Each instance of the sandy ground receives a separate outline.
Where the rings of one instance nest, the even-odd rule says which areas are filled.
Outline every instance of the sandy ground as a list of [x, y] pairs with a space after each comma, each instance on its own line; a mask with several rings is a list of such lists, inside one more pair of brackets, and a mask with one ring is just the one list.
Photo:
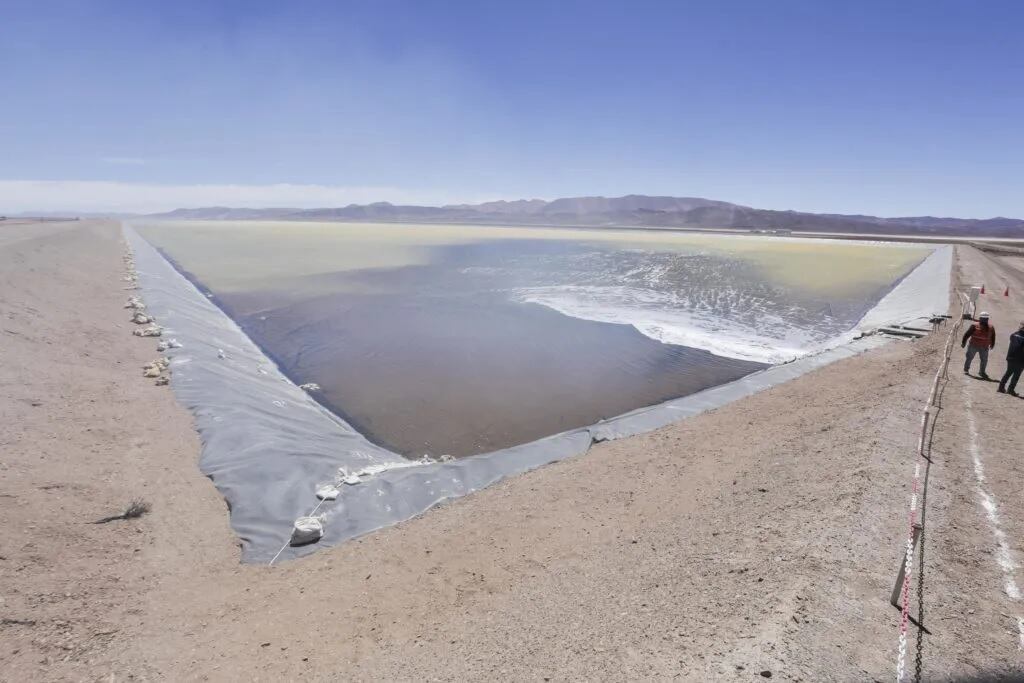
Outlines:
[[[141, 365], [155, 356], [154, 341], [130, 337], [117, 226], [109, 223], [7, 227], [0, 234], [0, 671], [3, 680], [543, 680], [596, 679], [764, 680], [847, 681], [893, 679], [899, 613], [887, 603], [904, 540], [919, 411], [944, 339], [894, 343], [709, 413], [640, 437], [596, 446], [585, 456], [529, 473], [357, 541], [280, 567], [241, 566], [221, 499], [196, 467], [197, 439], [169, 390], [141, 377]], [[930, 636], [911, 640], [910, 671], [918, 657], [923, 681], [1023, 669], [1024, 659], [1016, 618], [1023, 612], [1007, 581], [1022, 587], [1023, 491], [1024, 401], [995, 393], [995, 385], [959, 374], [959, 348], [942, 399], [928, 476], [922, 602]], [[1016, 296], [985, 299], [1002, 337], [989, 374], [1000, 373], [1011, 319], [1024, 318], [1024, 274], [969, 248], [960, 248], [960, 269], [966, 281], [1010, 281]], [[135, 495], [147, 498], [154, 510], [140, 520], [89, 524], [118, 511]]]

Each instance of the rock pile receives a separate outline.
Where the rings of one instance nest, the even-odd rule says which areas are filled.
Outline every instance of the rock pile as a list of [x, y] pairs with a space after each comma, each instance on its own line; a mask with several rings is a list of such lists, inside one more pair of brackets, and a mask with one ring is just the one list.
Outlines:
[[159, 377], [163, 372], [169, 368], [170, 362], [169, 358], [165, 357], [161, 357], [155, 361], [150, 362], [143, 367], [143, 373], [145, 377]]
[[133, 331], [133, 335], [141, 337], [157, 337], [162, 336], [163, 328], [158, 325], [152, 324], [147, 327], [134, 329]]
[[[132, 311], [131, 323], [141, 326], [132, 331], [133, 336], [144, 337], [160, 337], [163, 332], [163, 328], [156, 324], [156, 318], [147, 312], [146, 305], [138, 295], [130, 295], [123, 307]], [[142, 369], [144, 377], [153, 378], [157, 386], [169, 385], [170, 376], [170, 359], [166, 356], [161, 356], [156, 360], [146, 364]], [[132, 253], [126, 243], [123, 259], [127, 271], [121, 279], [129, 284], [125, 289], [134, 290], [138, 289], [138, 277]], [[169, 349], [180, 348], [181, 344], [176, 339], [160, 341], [157, 348], [161, 353]]]
[[134, 290], [138, 289], [137, 274], [135, 267], [133, 255], [126, 244], [126, 250], [123, 259], [126, 269], [126, 274], [122, 277], [122, 281], [129, 283], [123, 288], [127, 290]]
[[182, 344], [175, 339], [161, 341], [157, 347], [158, 352], [163, 352], [169, 349], [181, 348]]
[[127, 301], [124, 307], [127, 309], [144, 310], [146, 307], [139, 297], [135, 296], [130, 296]]

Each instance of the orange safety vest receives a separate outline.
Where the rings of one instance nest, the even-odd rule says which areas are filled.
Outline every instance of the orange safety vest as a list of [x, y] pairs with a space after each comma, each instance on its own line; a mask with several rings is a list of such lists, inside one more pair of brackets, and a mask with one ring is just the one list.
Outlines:
[[973, 324], [973, 331], [970, 340], [971, 345], [978, 348], [990, 348], [994, 329], [991, 325], [983, 326], [979, 323]]

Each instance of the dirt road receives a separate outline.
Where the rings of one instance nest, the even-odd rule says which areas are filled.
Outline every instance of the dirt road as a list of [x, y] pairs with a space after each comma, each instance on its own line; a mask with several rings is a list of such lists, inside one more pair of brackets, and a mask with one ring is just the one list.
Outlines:
[[[169, 391], [141, 377], [141, 365], [155, 356], [153, 341], [131, 337], [121, 280], [121, 247], [116, 225], [93, 223], [0, 244], [0, 319], [2, 323], [0, 499], [0, 677], [9, 680], [241, 680], [681, 679], [686, 680], [797, 680], [892, 680], [899, 613], [887, 603], [902, 550], [918, 420], [943, 341], [942, 334], [916, 342], [897, 342], [706, 414], [637, 438], [596, 445], [586, 456], [543, 468], [354, 542], [274, 569], [240, 565], [222, 502], [196, 468], [197, 440]], [[923, 604], [930, 635], [920, 642], [921, 671], [926, 680], [1024, 667], [1016, 622], [1022, 603], [1007, 594], [1008, 569], [1000, 565], [1000, 538], [1018, 564], [1024, 531], [1021, 400], [995, 394], [994, 386], [954, 373], [944, 391], [927, 491]], [[1021, 276], [981, 253], [960, 248], [963, 278]], [[115, 513], [137, 494], [152, 502], [154, 511], [138, 520], [95, 525], [92, 520]], [[1004, 347], [1011, 317], [1024, 317], [1024, 307], [1013, 297], [990, 304]], [[998, 536], [978, 486], [997, 504]], [[985, 478], [980, 485], [974, 455], [982, 461]]]
[[[979, 380], [977, 358], [970, 378], [962, 373], [964, 354], [957, 342], [937, 426], [927, 503], [924, 586], [925, 623], [934, 634], [923, 639], [925, 670], [934, 676], [946, 672], [973, 674], [991, 670], [999, 662], [1021, 674], [1024, 670], [1024, 567], [1024, 400], [996, 393], [997, 383]], [[957, 277], [963, 285], [986, 284], [986, 290], [977, 307], [990, 313], [998, 335], [997, 346], [990, 356], [988, 375], [997, 378], [1003, 375], [1008, 336], [1024, 318], [1024, 278], [1011, 259], [990, 256], [970, 247], [959, 247]], [[1012, 296], [1002, 296], [1008, 284]]]

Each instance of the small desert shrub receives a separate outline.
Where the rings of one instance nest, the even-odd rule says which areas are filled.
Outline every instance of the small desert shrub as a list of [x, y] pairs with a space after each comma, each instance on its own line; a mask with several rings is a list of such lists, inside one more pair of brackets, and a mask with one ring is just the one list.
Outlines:
[[122, 516], [125, 519], [131, 519], [140, 517], [150, 511], [151, 507], [149, 503], [141, 499], [134, 499], [129, 504]]
[[93, 523], [98, 524], [102, 524], [119, 520], [125, 520], [138, 518], [151, 511], [151, 505], [142, 499], [136, 498], [131, 501], [123, 513], [103, 518]]

